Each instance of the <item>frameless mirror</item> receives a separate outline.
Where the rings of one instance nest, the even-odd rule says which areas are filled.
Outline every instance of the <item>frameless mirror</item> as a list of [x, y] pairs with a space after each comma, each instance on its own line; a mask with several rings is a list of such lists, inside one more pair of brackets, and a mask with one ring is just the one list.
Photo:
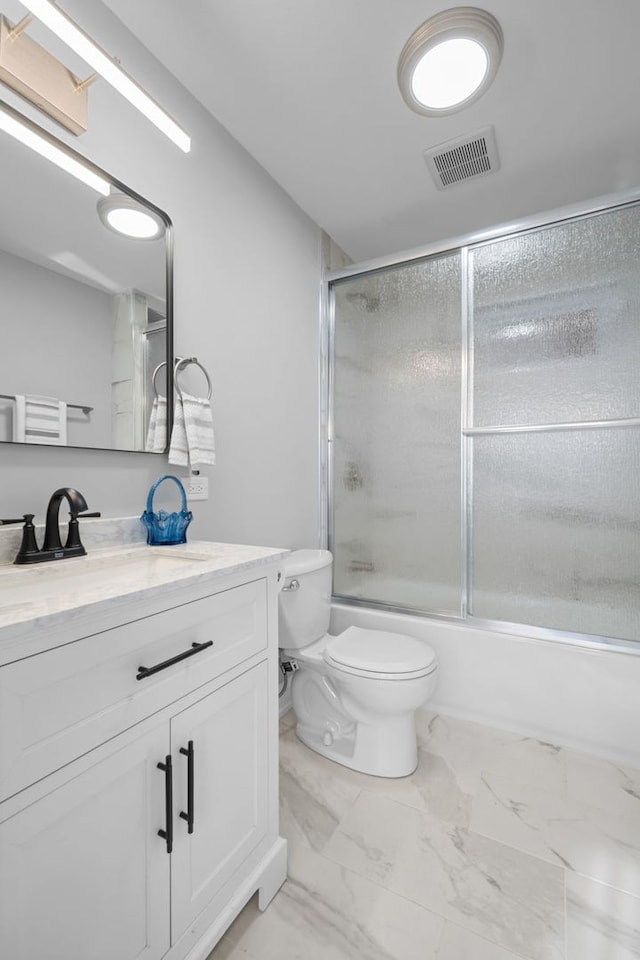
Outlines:
[[[0, 353], [0, 440], [120, 450], [145, 451], [155, 389], [167, 395], [166, 362], [172, 358], [170, 221], [166, 214], [102, 171], [113, 193], [123, 194], [142, 205], [161, 226], [157, 239], [135, 239], [108, 228], [97, 210], [100, 194], [8, 135], [0, 131], [0, 161], [3, 182], [0, 194], [0, 279], [3, 343]], [[60, 143], [64, 151], [86, 162]]]

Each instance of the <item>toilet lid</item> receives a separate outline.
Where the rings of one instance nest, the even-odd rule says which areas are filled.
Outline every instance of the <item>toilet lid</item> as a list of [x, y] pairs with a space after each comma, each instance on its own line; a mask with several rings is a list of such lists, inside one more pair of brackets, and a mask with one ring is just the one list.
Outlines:
[[331, 564], [333, 559], [331, 554], [328, 550], [314, 549], [299, 549], [287, 554], [282, 560], [282, 567], [283, 573], [286, 578], [293, 577], [316, 571]]
[[365, 673], [368, 675], [395, 676], [406, 678], [424, 675], [432, 671], [437, 665], [435, 651], [425, 643], [413, 637], [377, 630], [369, 630], [352, 626], [339, 635], [330, 639], [327, 643], [324, 659], [338, 668]]

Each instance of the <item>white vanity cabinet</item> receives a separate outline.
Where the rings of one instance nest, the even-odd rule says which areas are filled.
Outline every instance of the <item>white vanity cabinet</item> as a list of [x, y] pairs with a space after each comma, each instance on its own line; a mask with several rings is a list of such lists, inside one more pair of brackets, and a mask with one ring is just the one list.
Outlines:
[[[219, 893], [238, 869], [261, 845], [268, 832], [267, 784], [268, 780], [268, 744], [266, 720], [267, 665], [263, 662], [171, 719], [171, 740], [174, 763], [174, 800], [177, 812], [171, 861], [172, 881], [171, 919], [172, 936], [175, 941]], [[188, 834], [189, 822], [182, 815], [189, 815], [188, 768], [190, 761], [193, 769], [192, 834]]]
[[264, 908], [286, 877], [286, 844], [278, 836], [277, 797], [277, 704], [276, 567], [272, 563], [247, 577], [216, 578], [214, 591], [201, 580], [178, 591], [174, 583], [164, 598], [126, 606], [128, 620], [0, 667], [0, 955], [16, 960], [203, 960], [255, 890]]
[[2, 955], [17, 960], [73, 960], [132, 960], [136, 958], [159, 960], [170, 948], [170, 863], [156, 829], [165, 822], [162, 782], [155, 763], [166, 753], [166, 730], [158, 726], [142, 735], [135, 729], [119, 737], [116, 749], [98, 751], [91, 766], [83, 770], [67, 768], [71, 779], [55, 787], [48, 777], [29, 794], [26, 806], [0, 824], [0, 919]]

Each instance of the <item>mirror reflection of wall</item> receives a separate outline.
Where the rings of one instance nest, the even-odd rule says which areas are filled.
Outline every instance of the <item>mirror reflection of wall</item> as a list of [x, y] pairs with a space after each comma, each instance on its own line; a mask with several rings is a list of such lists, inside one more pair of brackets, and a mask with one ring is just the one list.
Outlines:
[[[0, 360], [0, 392], [5, 395], [40, 395], [60, 398], [68, 403], [94, 407], [88, 415], [76, 407], [68, 406], [67, 421], [68, 445], [111, 447], [110, 386], [111, 344], [111, 298], [108, 294], [51, 271], [22, 258], [0, 251], [0, 288], [2, 292], [2, 324], [12, 349], [3, 351]], [[12, 440], [15, 403], [7, 398], [0, 400], [0, 440]]]
[[[14, 439], [16, 404], [12, 396], [43, 396], [66, 402], [66, 445], [73, 446], [144, 451], [152, 397], [151, 376], [157, 364], [166, 359], [171, 306], [167, 304], [167, 245], [163, 223], [159, 239], [136, 239], [107, 228], [98, 210], [98, 193], [5, 134], [0, 134], [0, 159], [5, 187], [0, 194], [0, 314], [5, 348], [0, 353], [0, 442]], [[24, 439], [28, 442], [61, 442], [40, 437], [36, 429]], [[114, 184], [112, 194], [125, 192]], [[155, 208], [148, 209], [158, 219]]]

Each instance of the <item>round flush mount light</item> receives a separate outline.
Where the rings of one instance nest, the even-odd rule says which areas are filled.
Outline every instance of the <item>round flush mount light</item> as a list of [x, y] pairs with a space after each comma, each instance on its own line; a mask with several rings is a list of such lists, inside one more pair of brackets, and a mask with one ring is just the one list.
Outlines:
[[421, 25], [408, 40], [401, 53], [398, 65], [398, 81], [403, 98], [410, 108], [421, 114], [429, 116], [447, 115], [465, 107], [481, 96], [493, 80], [502, 56], [503, 38], [500, 26], [496, 19], [486, 11], [471, 7], [457, 7], [437, 14]]
[[97, 205], [98, 214], [103, 224], [109, 229], [117, 233], [131, 238], [147, 240], [154, 240], [164, 235], [165, 225], [161, 217], [151, 209], [138, 202], [132, 197], [119, 193], [113, 193], [108, 196], [99, 199]]

